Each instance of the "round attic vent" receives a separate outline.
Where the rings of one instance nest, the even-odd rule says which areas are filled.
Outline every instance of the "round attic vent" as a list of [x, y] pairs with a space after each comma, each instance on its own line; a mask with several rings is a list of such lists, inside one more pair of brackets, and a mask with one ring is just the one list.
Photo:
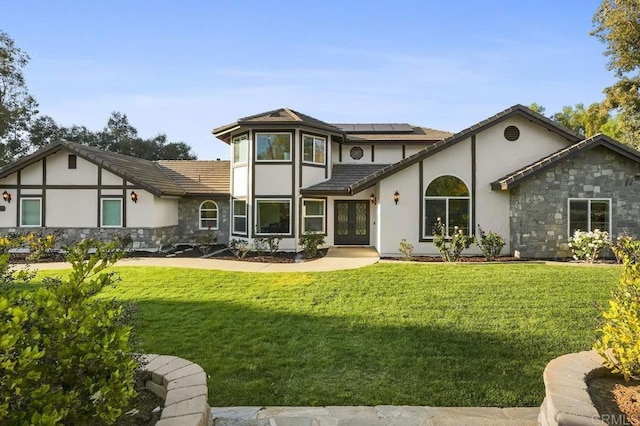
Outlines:
[[357, 146], [352, 148], [351, 147], [350, 154], [351, 158], [355, 160], [358, 160], [362, 158], [363, 156], [363, 150], [361, 147]]
[[515, 126], [512, 125], [507, 127], [504, 131], [504, 137], [509, 141], [515, 141], [519, 139], [520, 133], [519, 129]]

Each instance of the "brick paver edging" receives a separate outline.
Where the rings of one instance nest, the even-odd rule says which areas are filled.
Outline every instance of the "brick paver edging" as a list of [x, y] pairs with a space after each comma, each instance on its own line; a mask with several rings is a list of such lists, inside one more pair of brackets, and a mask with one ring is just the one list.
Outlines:
[[602, 366], [603, 359], [593, 350], [560, 356], [549, 363], [544, 370], [545, 397], [541, 406], [538, 422], [543, 426], [607, 426], [600, 416], [591, 399], [587, 389], [587, 383], [592, 379], [610, 374], [608, 369]]
[[146, 365], [142, 368], [149, 373], [149, 377], [144, 386], [165, 401], [160, 420], [156, 424], [156, 426], [211, 426], [213, 423], [208, 402], [207, 375], [199, 365], [184, 359], [173, 356], [150, 354], [142, 356]]

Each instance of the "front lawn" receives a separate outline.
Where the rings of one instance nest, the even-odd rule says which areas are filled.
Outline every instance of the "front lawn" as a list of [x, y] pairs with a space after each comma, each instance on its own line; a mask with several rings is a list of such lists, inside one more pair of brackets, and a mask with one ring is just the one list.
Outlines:
[[[117, 267], [123, 281], [106, 295], [137, 302], [139, 311], [135, 329], [144, 352], [176, 355], [199, 363], [209, 375], [209, 403], [213, 406], [267, 405], [272, 406], [341, 405], [538, 406], [544, 395], [542, 373], [546, 364], [559, 354], [590, 349], [600, 315], [595, 305], [605, 303], [622, 270], [617, 267], [580, 267], [525, 264], [512, 265], [380, 264], [363, 269], [325, 273], [258, 274], [152, 267]], [[40, 276], [60, 274], [41, 271]]]

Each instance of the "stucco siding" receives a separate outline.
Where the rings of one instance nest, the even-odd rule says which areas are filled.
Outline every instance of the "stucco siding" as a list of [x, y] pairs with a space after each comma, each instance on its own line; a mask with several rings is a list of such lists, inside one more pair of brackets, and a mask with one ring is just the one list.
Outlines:
[[248, 195], [249, 189], [248, 179], [249, 167], [245, 166], [240, 167], [232, 167], [232, 186], [233, 184], [232, 192], [233, 196], [238, 197], [245, 197]]
[[161, 227], [178, 225], [178, 199], [175, 198], [171, 199], [166, 199], [154, 197], [153, 215], [153, 227]]
[[28, 166], [21, 170], [21, 185], [41, 185], [43, 176], [42, 165], [42, 160]]
[[392, 164], [402, 160], [402, 146], [399, 142], [398, 144], [381, 144], [375, 145], [374, 155], [374, 159], [376, 163], [387, 164]]
[[255, 192], [254, 196], [282, 195], [291, 194], [292, 192], [292, 182], [293, 178], [292, 171], [292, 167], [290, 164], [276, 165], [263, 165], [257, 164], [255, 167], [255, 174], [254, 178]]
[[80, 157], [76, 156], [76, 169], [69, 169], [69, 156], [70, 152], [66, 150], [61, 150], [47, 157], [46, 162], [46, 176], [48, 185], [97, 185], [97, 173], [98, 167], [94, 164]]
[[302, 165], [302, 171], [301, 186], [304, 187], [310, 186], [321, 182], [325, 180], [325, 168], [313, 167]]
[[[126, 204], [127, 226], [132, 227], [151, 227], [155, 226], [154, 221], [156, 214], [155, 210], [159, 207], [156, 206], [156, 197], [152, 194], [141, 189], [134, 189], [138, 197], [136, 204], [129, 198], [130, 191], [126, 192], [124, 201]], [[122, 191], [120, 190], [118, 195], [122, 195]], [[175, 223], [170, 223], [166, 225], [175, 225]], [[103, 191], [103, 195], [109, 191]]]
[[[72, 228], [81, 227], [96, 227], [98, 224], [98, 203], [97, 190], [67, 190], [49, 189], [46, 193], [46, 225], [49, 227], [57, 227], [61, 228], [66, 227]], [[73, 213], [70, 213], [70, 205], [73, 209]]]
[[124, 180], [120, 177], [106, 170], [102, 169], [101, 173], [102, 185], [122, 185]]

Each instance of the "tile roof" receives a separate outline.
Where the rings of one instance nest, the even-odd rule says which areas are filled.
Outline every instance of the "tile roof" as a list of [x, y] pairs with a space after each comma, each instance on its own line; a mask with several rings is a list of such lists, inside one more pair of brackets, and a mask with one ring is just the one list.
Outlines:
[[518, 185], [522, 181], [539, 173], [557, 164], [563, 160], [594, 148], [598, 146], [603, 146], [640, 164], [640, 152], [618, 142], [602, 134], [599, 134], [544, 157], [537, 161], [511, 173], [491, 183], [492, 190], [506, 190]]
[[347, 138], [346, 143], [381, 142], [414, 142], [419, 143], [430, 142], [434, 142], [445, 139], [453, 135], [453, 133], [434, 129], [416, 126], [411, 126], [411, 132], [404, 132], [358, 133], [347, 133]]
[[[64, 140], [60, 140], [50, 144], [31, 154], [0, 169], [0, 178], [5, 177], [62, 149], [65, 149], [127, 180], [157, 196], [181, 196], [195, 194], [229, 194], [229, 162], [225, 161], [165, 160], [160, 162], [156, 162], [107, 151]], [[185, 167], [192, 167], [194, 172], [186, 172]], [[200, 182], [196, 181], [199, 174]]]
[[281, 108], [274, 110], [265, 112], [250, 116], [239, 118], [236, 122], [216, 128], [212, 132], [215, 136], [220, 138], [232, 130], [243, 125], [270, 124], [300, 124], [315, 128], [341, 133], [343, 132], [335, 126], [307, 115], [288, 108]]
[[[301, 188], [301, 195], [309, 195], [354, 194], [352, 188], [355, 183], [363, 180], [368, 176], [374, 175], [387, 166], [382, 164], [369, 164], [365, 165], [357, 164], [334, 164], [332, 170], [332, 177], [328, 180], [307, 188]], [[361, 191], [366, 188], [360, 188]]]
[[584, 139], [581, 135], [568, 129], [520, 104], [511, 107], [491, 117], [450, 136], [445, 139], [434, 142], [422, 150], [391, 165], [385, 167], [377, 172], [358, 181], [351, 186], [351, 190], [356, 192], [371, 186], [379, 181], [462, 141], [476, 134], [497, 123], [515, 116], [519, 116], [524, 117], [531, 121], [541, 125], [551, 131], [560, 135], [572, 143], [576, 143]]
[[218, 160], [214, 161], [180, 160], [160, 160], [157, 163], [161, 170], [180, 187], [184, 190], [187, 195], [200, 195], [229, 194], [230, 188], [230, 162]]

